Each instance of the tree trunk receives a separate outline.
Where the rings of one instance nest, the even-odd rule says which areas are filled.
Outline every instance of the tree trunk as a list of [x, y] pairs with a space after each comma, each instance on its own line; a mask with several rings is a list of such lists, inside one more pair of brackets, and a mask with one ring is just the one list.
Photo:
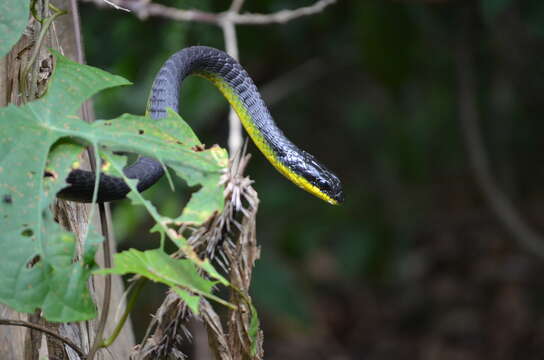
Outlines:
[[[69, 58], [81, 61], [82, 49], [78, 50], [78, 40], [80, 33], [77, 10], [71, 7], [77, 5], [76, 1], [64, 0], [50, 0], [59, 9], [68, 10], [69, 14], [58, 17], [49, 31], [30, 78], [35, 80], [27, 87], [32, 90], [29, 96], [32, 100], [43, 91], [44, 84], [39, 75], [40, 69], [51, 65], [50, 58], [47, 49], [52, 48], [60, 51]], [[50, 359], [80, 359], [73, 351], [56, 340], [37, 331], [15, 326], [0, 326], [0, 351], [2, 360], [37, 360], [47, 356]], [[24, 35], [7, 56], [0, 60], [0, 106], [5, 106], [10, 103], [20, 105], [22, 101], [19, 84], [21, 69], [27, 64], [34, 49], [42, 25], [31, 17]], [[39, 323], [70, 339], [87, 353], [92, 345], [99, 315], [95, 320], [71, 324], [50, 323], [41, 318], [39, 311], [33, 314], [21, 314], [0, 304], [0, 317], [10, 319], [22, 320]], [[82, 249], [81, 239], [86, 230], [90, 206], [62, 201], [57, 201], [53, 210], [61, 225], [74, 232], [79, 242], [79, 248]], [[95, 359], [127, 359], [134, 344], [134, 340], [130, 322], [128, 321], [116, 342], [107, 349], [98, 353]], [[112, 281], [111, 309], [104, 335], [108, 336], [116, 325], [114, 317], [119, 305], [123, 303], [122, 295], [124, 290], [122, 280], [117, 276], [113, 276]], [[104, 289], [104, 276], [92, 278], [89, 285], [99, 310], [102, 305]], [[36, 8], [41, 17], [48, 17], [47, 0], [36, 0]], [[87, 121], [93, 121], [90, 103], [84, 116]], [[97, 255], [97, 262], [103, 267], [103, 254], [100, 250]], [[106, 207], [107, 223], [112, 234], [108, 207]], [[100, 220], [97, 216], [96, 228], [100, 230]], [[110, 244], [114, 252], [113, 240]]]

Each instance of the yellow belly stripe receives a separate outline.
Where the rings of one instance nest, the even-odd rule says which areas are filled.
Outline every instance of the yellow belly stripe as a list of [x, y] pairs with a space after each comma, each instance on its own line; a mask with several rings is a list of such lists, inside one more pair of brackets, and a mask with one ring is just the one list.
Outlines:
[[279, 160], [275, 153], [263, 136], [260, 130], [256, 127], [254, 122], [239, 96], [234, 91], [232, 87], [222, 78], [215, 74], [207, 72], [201, 72], [194, 75], [205, 78], [214, 84], [228, 101], [240, 119], [246, 131], [258, 148], [272, 165], [282, 174], [288, 179], [304, 190], [334, 205], [339, 203], [326, 194], [322, 192], [319, 188], [312, 184], [306, 179], [293, 171]]

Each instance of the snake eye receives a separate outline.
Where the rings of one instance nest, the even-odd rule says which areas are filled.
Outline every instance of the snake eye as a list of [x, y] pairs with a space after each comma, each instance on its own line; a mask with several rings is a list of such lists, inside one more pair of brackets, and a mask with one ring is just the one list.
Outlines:
[[320, 189], [326, 191], [330, 190], [331, 189], [331, 185], [330, 184], [327, 180], [322, 177], [319, 177], [315, 180], [317, 180], [317, 184]]

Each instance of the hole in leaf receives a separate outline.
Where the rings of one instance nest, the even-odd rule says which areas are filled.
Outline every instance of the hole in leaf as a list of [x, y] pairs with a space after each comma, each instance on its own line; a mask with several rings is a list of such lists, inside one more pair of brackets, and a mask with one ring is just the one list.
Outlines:
[[7, 204], [12, 204], [13, 200], [11, 195], [7, 194], [3, 196], [2, 201]]
[[205, 150], [205, 145], [203, 144], [199, 145], [196, 145], [191, 148], [193, 151], [200, 152]]
[[37, 255], [33, 257], [26, 265], [27, 268], [31, 268], [41, 260], [41, 259], [40, 255]]
[[56, 180], [58, 176], [56, 172], [48, 170], [45, 170], [44, 175], [44, 177], [49, 178], [53, 178], [51, 179]]
[[138, 132], [141, 136], [142, 135], [144, 134], [144, 130], [140, 129], [139, 128]]
[[34, 235], [32, 234], [34, 234], [32, 229], [28, 228], [24, 230], [21, 232], [21, 236], [22, 235], [26, 237], [30, 237]]

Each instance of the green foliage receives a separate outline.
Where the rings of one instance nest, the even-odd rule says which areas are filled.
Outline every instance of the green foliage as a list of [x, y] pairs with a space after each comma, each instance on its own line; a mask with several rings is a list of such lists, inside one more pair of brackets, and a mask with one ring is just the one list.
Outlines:
[[[124, 115], [117, 119], [87, 124], [74, 115], [83, 102], [98, 91], [110, 87], [129, 84], [126, 80], [92, 67], [77, 64], [56, 53], [56, 69], [46, 94], [43, 98], [19, 107], [11, 105], [0, 110], [0, 226], [3, 230], [0, 236], [0, 301], [21, 312], [31, 312], [38, 308], [42, 309], [46, 318], [55, 321], [77, 321], [91, 318], [96, 314], [87, 289], [87, 279], [94, 265], [93, 260], [98, 236], [87, 236], [82, 261], [73, 261], [76, 257], [74, 236], [62, 230], [49, 214], [48, 207], [59, 190], [65, 186], [64, 180], [71, 169], [79, 167], [78, 155], [90, 144], [101, 151], [106, 159], [113, 159], [113, 151], [133, 152], [154, 157], [171, 168], [191, 186], [200, 185], [199, 189], [176, 220], [156, 216], [165, 232], [169, 223], [184, 223], [199, 224], [223, 206], [222, 188], [218, 185], [221, 172], [226, 163], [227, 153], [219, 147], [204, 150], [192, 131], [176, 113], [170, 111], [167, 118], [157, 121], [142, 116]], [[189, 290], [213, 296], [207, 287], [202, 287], [206, 279], [196, 285], [192, 276], [192, 282], [187, 280], [182, 285]], [[199, 260], [193, 253], [189, 259], [217, 278], [217, 273], [210, 264]], [[130, 269], [138, 269], [136, 262]], [[162, 252], [162, 260], [168, 256]]]
[[[127, 178], [122, 171], [124, 160], [122, 156], [113, 156], [106, 154], [102, 154], [111, 164], [115, 175], [123, 177], [125, 181], [132, 191], [128, 196], [134, 205], [143, 205], [154, 219], [157, 223], [150, 231], [161, 233], [161, 239], [166, 235], [174, 242], [187, 257], [210, 276], [225, 285], [229, 285], [228, 281], [218, 273], [208, 260], [200, 260], [196, 255], [183, 237], [168, 227], [169, 224], [179, 224], [184, 223], [179, 220], [188, 209], [190, 214], [200, 214], [200, 217], [208, 211], [208, 218], [216, 211], [220, 211], [221, 207], [209, 211], [209, 204], [203, 204], [198, 201], [194, 202], [190, 201], [183, 211], [181, 216], [177, 219], [168, 218], [159, 214], [157, 210], [151, 202], [143, 198], [141, 194], [136, 191], [136, 181]], [[222, 164], [226, 164], [226, 152], [218, 149], [218, 162]], [[219, 179], [217, 178], [217, 182], [208, 185], [213, 188], [218, 192], [223, 190], [218, 184]], [[198, 192], [202, 192], [206, 187], [202, 181], [203, 188]], [[161, 251], [163, 247], [163, 241], [161, 240]], [[184, 224], [193, 223], [191, 221]], [[199, 207], [202, 204], [204, 208]], [[138, 274], [145, 275], [143, 273]]]
[[248, 333], [251, 343], [251, 355], [254, 356], [257, 352], [257, 344], [258, 342], [256, 341], [259, 334], [260, 326], [260, 322], [256, 308], [252, 305], [254, 304], [249, 304], [250, 306], [251, 316]]
[[111, 269], [102, 269], [97, 272], [102, 274], [111, 273], [124, 275], [128, 273], [139, 274], [151, 280], [165, 284], [172, 288], [187, 304], [193, 311], [198, 314], [198, 309], [199, 297], [190, 294], [187, 290], [199, 295], [203, 295], [212, 299], [222, 301], [212, 294], [212, 287], [217, 283], [205, 279], [200, 276], [196, 268], [192, 262], [188, 260], [173, 259], [161, 250], [157, 249], [153, 250], [143, 251], [132, 249], [115, 255], [115, 268]]
[[0, 57], [2, 57], [8, 53], [12, 47], [17, 41], [25, 29], [27, 23], [29, 11], [29, 0], [2, 0], [0, 3]]
[[[64, 186], [64, 180], [69, 170], [68, 164], [75, 161], [82, 148], [57, 142], [64, 136], [69, 123], [82, 122], [72, 115], [86, 98], [104, 88], [127, 83], [124, 79], [111, 76], [91, 68], [81, 72], [73, 71], [73, 64], [59, 57], [59, 70], [57, 76], [62, 81], [53, 81], [47, 97], [20, 107], [10, 106], [0, 109], [0, 131], [2, 138], [0, 145], [0, 226], [3, 230], [0, 236], [0, 300], [19, 311], [30, 312], [42, 307], [45, 317], [52, 320], [76, 321], [91, 318], [96, 314], [85, 286], [89, 272], [81, 270], [91, 262], [70, 262], [75, 255], [73, 235], [63, 231], [51, 218], [47, 210], [57, 191]], [[62, 291], [65, 295], [73, 294], [57, 302], [52, 309], [50, 304], [54, 298], [61, 298], [55, 293]], [[50, 149], [52, 155], [48, 165], [46, 160]], [[51, 176], [44, 178], [46, 168]], [[85, 259], [92, 258], [91, 254], [84, 254]]]

